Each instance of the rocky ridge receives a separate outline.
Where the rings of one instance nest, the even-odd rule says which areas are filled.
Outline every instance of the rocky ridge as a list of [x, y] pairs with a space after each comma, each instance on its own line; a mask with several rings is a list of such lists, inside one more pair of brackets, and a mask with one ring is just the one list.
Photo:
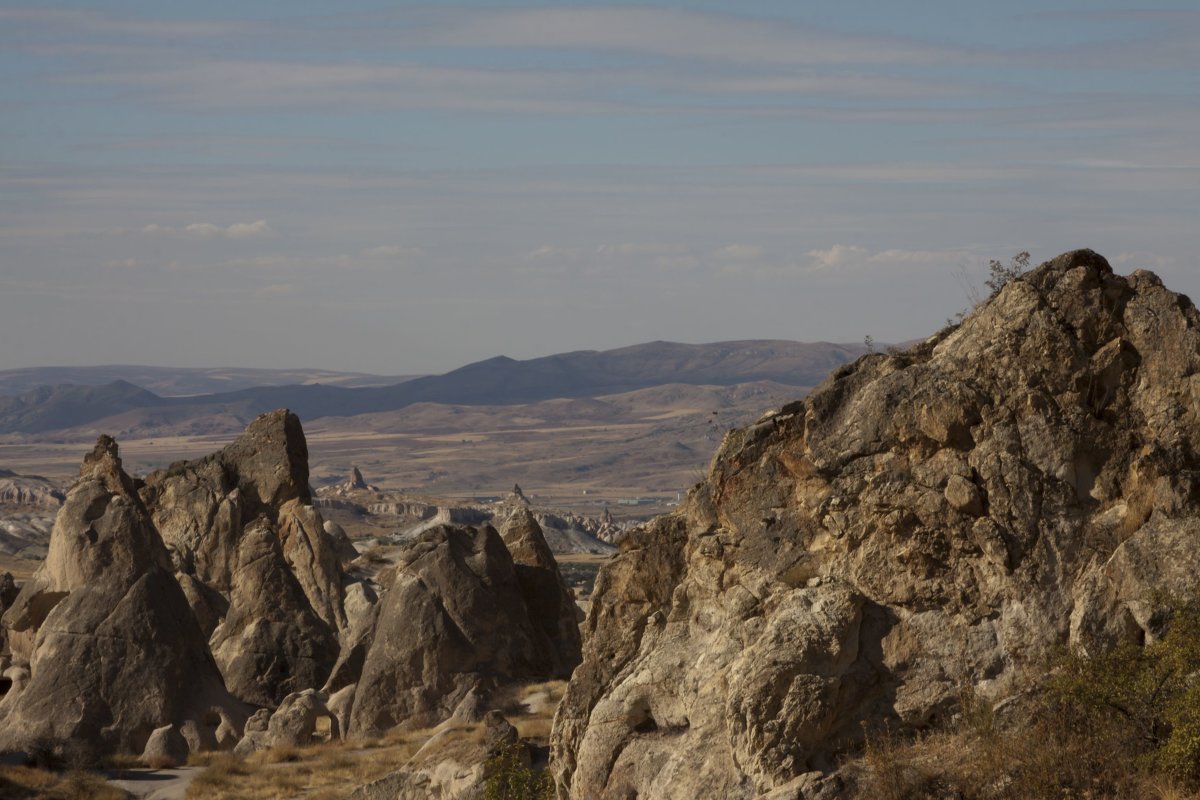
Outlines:
[[834, 373], [812, 395], [727, 436], [704, 480], [678, 511], [624, 537], [618, 556], [601, 571], [586, 624], [584, 655], [556, 716], [552, 745], [560, 798], [839, 797], [838, 757], [859, 747], [865, 729], [918, 730], [956, 712], [964, 688], [995, 702], [1019, 693], [1026, 673], [1062, 644], [1097, 651], [1124, 640], [1151, 641], [1162, 633], [1161, 597], [1193, 591], [1200, 518], [1200, 317], [1190, 300], [1167, 290], [1151, 272], [1119, 276], [1091, 250], [1062, 255], [1012, 282], [963, 321], [905, 352], [868, 355]]

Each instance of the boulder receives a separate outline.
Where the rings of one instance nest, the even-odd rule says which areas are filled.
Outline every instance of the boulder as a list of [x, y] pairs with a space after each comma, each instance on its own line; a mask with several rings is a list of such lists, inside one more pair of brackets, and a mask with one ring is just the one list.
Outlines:
[[486, 713], [478, 732], [449, 724], [433, 735], [411, 759], [397, 772], [353, 790], [349, 800], [475, 800], [484, 796], [488, 780], [495, 770], [497, 756], [511, 752], [516, 754], [519, 764], [528, 768], [530, 760], [527, 746], [519, 740], [516, 729], [496, 710]]
[[552, 735], [553, 765], [561, 798], [807, 797], [871, 729], [917, 730], [956, 714], [963, 688], [997, 703], [1021, 691], [1026, 675], [1064, 644], [1099, 650], [1121, 640], [1148, 641], [1161, 634], [1161, 592], [1192, 592], [1200, 558], [1200, 315], [1188, 299], [1170, 292], [1150, 272], [1118, 277], [1100, 255], [1081, 250], [1066, 254], [1013, 281], [964, 320], [905, 352], [869, 354], [835, 372], [811, 395], [726, 436], [707, 475], [677, 512], [624, 535], [618, 555], [600, 571], [585, 628], [584, 656], [559, 706]]
[[190, 751], [189, 743], [183, 736], [175, 725], [166, 725], [154, 730], [147, 741], [139, 760], [144, 764], [157, 769], [161, 768], [179, 766], [186, 762]]
[[336, 715], [326, 705], [326, 698], [314, 690], [310, 689], [288, 695], [273, 713], [263, 709], [257, 712], [247, 724], [245, 735], [234, 749], [235, 754], [246, 755], [258, 750], [279, 747], [305, 746], [321, 741], [328, 741], [340, 738], [341, 733]]

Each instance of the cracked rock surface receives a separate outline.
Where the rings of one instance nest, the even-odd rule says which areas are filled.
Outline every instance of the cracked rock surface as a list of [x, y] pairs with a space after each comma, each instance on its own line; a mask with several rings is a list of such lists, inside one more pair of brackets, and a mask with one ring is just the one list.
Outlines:
[[838, 756], [860, 746], [864, 725], [917, 730], [954, 712], [964, 687], [997, 701], [1020, 689], [1024, 672], [1066, 643], [1093, 650], [1159, 636], [1156, 597], [1193, 591], [1200, 555], [1200, 316], [1187, 298], [1171, 292], [1149, 271], [1117, 276], [1101, 256], [1085, 250], [1067, 253], [1016, 279], [962, 322], [903, 353], [868, 355], [832, 374], [812, 395], [727, 436], [703, 481], [680, 510], [626, 536], [614, 561], [601, 570], [585, 627], [585, 649], [556, 718], [551, 744], [560, 796], [573, 798], [812, 797], [832, 793]]

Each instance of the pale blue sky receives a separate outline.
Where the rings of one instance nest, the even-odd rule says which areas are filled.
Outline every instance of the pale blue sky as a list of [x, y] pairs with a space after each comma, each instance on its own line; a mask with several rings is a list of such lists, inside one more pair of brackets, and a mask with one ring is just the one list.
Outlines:
[[0, 6], [0, 336], [6, 342], [0, 368], [45, 364], [128, 363], [342, 368], [389, 373], [440, 371], [499, 353], [519, 357], [664, 339], [696, 342], [735, 338], [898, 340], [925, 335], [967, 303], [963, 280], [981, 282], [986, 259], [1029, 249], [1037, 261], [1081, 245], [1100, 250], [1121, 271], [1154, 268], [1177, 290], [1200, 296], [1196, 227], [1200, 193], [1200, 2], [1148, 10], [1111, 2], [573, 3], [121, 2]]

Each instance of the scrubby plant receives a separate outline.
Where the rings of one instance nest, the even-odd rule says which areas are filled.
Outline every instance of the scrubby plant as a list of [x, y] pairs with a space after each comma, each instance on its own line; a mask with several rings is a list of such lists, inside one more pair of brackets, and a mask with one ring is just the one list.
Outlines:
[[1070, 797], [1121, 800], [1162, 800], [1200, 797], [1200, 596], [1187, 601], [1158, 597], [1153, 604], [1163, 610], [1154, 621], [1161, 635], [1144, 645], [1130, 641], [1104, 653], [1062, 652], [1047, 665], [1048, 677], [1031, 683], [1021, 700], [998, 715], [986, 701], [966, 694], [954, 721], [916, 735], [901, 735], [886, 729], [869, 733], [850, 796], [864, 800], [915, 800], [932, 797], [953, 797], [965, 800], [1032, 800]]
[[1128, 641], [1105, 653], [1088, 658], [1075, 654], [1064, 659], [1061, 669], [1049, 682], [1049, 691], [1063, 703], [1073, 705], [1100, 721], [1117, 722], [1130, 729], [1140, 764], [1149, 769], [1163, 772], [1194, 785], [1200, 785], [1200, 600], [1193, 599], [1172, 604], [1173, 608], [1165, 617], [1166, 632], [1163, 637], [1143, 646]]
[[489, 775], [485, 783], [484, 800], [553, 800], [555, 793], [554, 784], [548, 771], [538, 771], [529, 766], [523, 757], [525, 746], [522, 742], [518, 741], [506, 746], [489, 761], [487, 767]]
[[989, 261], [989, 277], [985, 280], [985, 284], [989, 290], [992, 297], [996, 296], [1007, 284], [1018, 278], [1028, 270], [1030, 259], [1030, 252], [1022, 251], [1011, 258], [1007, 264], [994, 259]]

